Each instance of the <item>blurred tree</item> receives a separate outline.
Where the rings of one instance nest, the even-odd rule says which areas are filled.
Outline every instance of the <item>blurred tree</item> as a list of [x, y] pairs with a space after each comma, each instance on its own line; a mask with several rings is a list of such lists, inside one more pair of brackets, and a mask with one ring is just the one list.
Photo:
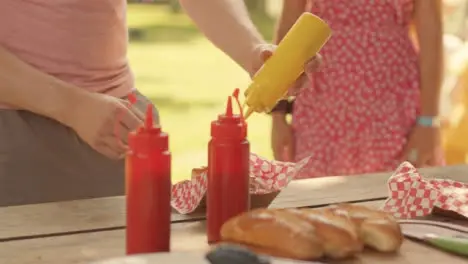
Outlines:
[[247, 7], [251, 13], [262, 14], [266, 14], [267, 12], [267, 0], [244, 0], [246, 4]]
[[179, 13], [181, 11], [181, 7], [178, 0], [169, 0], [169, 2], [172, 12], [177, 13]]

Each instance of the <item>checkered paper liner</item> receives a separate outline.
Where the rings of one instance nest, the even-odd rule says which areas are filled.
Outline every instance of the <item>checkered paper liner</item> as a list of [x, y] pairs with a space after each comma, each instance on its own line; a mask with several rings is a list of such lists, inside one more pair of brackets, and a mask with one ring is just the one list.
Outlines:
[[[250, 155], [250, 193], [259, 195], [266, 194], [278, 191], [286, 187], [289, 183], [308, 162], [308, 157], [296, 163], [287, 162], [271, 161], [252, 153]], [[194, 212], [200, 205], [207, 191], [207, 167], [198, 168], [193, 170], [191, 180], [182, 181], [172, 186], [172, 195], [171, 206], [181, 214], [188, 214]]]
[[388, 180], [389, 197], [384, 204], [382, 209], [393, 214], [396, 218], [412, 218], [424, 216], [431, 214], [432, 210], [436, 207], [445, 210], [455, 212], [465, 217], [468, 217], [468, 184], [445, 179], [424, 179], [413, 165], [408, 162], [403, 162]]

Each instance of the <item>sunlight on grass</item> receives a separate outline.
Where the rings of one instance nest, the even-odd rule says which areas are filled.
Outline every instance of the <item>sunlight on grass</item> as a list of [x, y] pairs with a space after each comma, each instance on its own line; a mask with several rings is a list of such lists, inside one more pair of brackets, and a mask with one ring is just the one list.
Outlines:
[[[189, 178], [192, 168], [203, 166], [207, 164], [207, 146], [210, 136], [210, 122], [222, 113], [227, 96], [237, 87], [244, 90], [249, 80], [247, 74], [224, 54], [212, 46], [196, 29], [187, 17], [182, 14], [171, 14], [168, 8], [163, 6], [143, 5], [130, 5], [128, 15], [129, 28], [141, 29], [142, 34], [138, 40], [132, 40], [130, 44], [129, 53], [130, 62], [136, 77], [136, 84], [139, 90], [153, 101], [159, 109], [163, 128], [170, 135], [170, 147], [173, 154], [172, 168], [174, 181]], [[260, 155], [271, 157], [269, 146], [269, 130], [270, 126], [268, 116], [254, 115], [249, 121], [249, 137], [252, 151]]]

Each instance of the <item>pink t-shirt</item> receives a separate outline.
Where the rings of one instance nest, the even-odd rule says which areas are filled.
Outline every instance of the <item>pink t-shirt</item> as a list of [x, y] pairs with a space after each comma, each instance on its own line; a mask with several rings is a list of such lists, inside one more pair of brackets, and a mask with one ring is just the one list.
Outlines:
[[133, 76], [128, 64], [126, 53], [127, 44], [126, 7], [126, 0], [2, 0], [0, 6], [0, 45], [6, 48], [22, 60], [48, 74], [92, 92], [104, 93], [119, 97], [127, 95], [133, 88]]

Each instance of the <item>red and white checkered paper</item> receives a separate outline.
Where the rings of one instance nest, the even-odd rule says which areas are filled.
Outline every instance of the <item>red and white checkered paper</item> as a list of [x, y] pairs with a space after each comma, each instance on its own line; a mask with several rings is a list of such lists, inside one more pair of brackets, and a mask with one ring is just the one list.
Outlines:
[[435, 207], [445, 210], [452, 211], [464, 216], [468, 218], [468, 184], [458, 182], [446, 179], [424, 179], [410, 162], [403, 162], [390, 178], [388, 181], [389, 196], [382, 209], [391, 213], [398, 218], [412, 218], [429, 215]]
[[[271, 161], [263, 158], [251, 152], [250, 157], [250, 194], [265, 194], [275, 192], [280, 190], [287, 186], [292, 179], [294, 179], [297, 174], [301, 169], [308, 162], [308, 158], [302, 160], [296, 163], [287, 162]], [[207, 168], [201, 168], [192, 170], [192, 176], [191, 180], [182, 181], [172, 186], [172, 197], [171, 204], [173, 208], [182, 214], [189, 214], [197, 209], [204, 197], [207, 190]]]

